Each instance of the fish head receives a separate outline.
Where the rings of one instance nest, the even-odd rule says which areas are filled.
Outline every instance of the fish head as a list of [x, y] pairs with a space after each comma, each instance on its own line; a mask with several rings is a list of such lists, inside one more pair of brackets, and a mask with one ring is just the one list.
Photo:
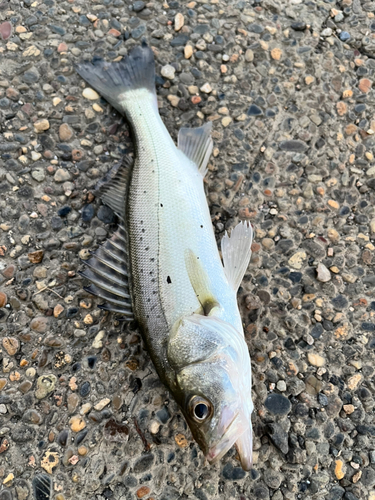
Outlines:
[[179, 359], [179, 368], [176, 372], [176, 399], [179, 403], [193, 435], [208, 460], [213, 463], [221, 459], [234, 444], [236, 446], [243, 468], [248, 471], [252, 465], [252, 434], [251, 415], [253, 408], [251, 393], [251, 370], [249, 353], [242, 332], [238, 332], [232, 325], [218, 319], [198, 315], [182, 323], [180, 334], [179, 352], [174, 353]]

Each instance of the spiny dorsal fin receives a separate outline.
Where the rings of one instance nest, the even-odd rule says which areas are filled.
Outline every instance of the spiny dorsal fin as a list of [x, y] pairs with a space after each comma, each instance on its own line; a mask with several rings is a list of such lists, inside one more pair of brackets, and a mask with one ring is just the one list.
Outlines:
[[90, 286], [86, 287], [85, 290], [92, 294], [104, 299], [106, 302], [98, 307], [105, 310], [122, 313], [128, 321], [133, 319], [132, 305], [130, 293], [129, 280], [129, 261], [127, 249], [127, 243], [128, 239], [126, 229], [121, 223], [118, 229], [109, 240], [108, 240], [93, 253], [91, 258], [86, 262], [87, 268], [79, 274], [91, 282]]
[[253, 236], [253, 231], [250, 222], [240, 222], [231, 232], [231, 237], [228, 236], [227, 231], [221, 241], [221, 248], [225, 273], [229, 283], [235, 291], [237, 291], [241, 283], [250, 261], [251, 253], [251, 247]]
[[197, 165], [199, 170], [203, 177], [204, 177], [207, 171], [207, 164], [213, 148], [213, 142], [211, 136], [212, 122], [208, 122], [201, 127], [195, 128], [180, 128], [178, 136], [178, 148], [191, 160]]
[[130, 175], [133, 161], [129, 156], [125, 156], [122, 161], [115, 165], [97, 184], [95, 188], [95, 194], [101, 198], [104, 204], [108, 205], [120, 218], [124, 219], [125, 213]]

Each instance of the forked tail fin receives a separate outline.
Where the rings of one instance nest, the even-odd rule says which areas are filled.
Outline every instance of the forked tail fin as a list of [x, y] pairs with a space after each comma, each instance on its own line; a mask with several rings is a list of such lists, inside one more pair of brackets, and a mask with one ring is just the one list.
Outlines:
[[126, 102], [133, 99], [134, 95], [132, 91], [142, 89], [146, 90], [148, 95], [153, 97], [156, 104], [155, 77], [155, 65], [153, 51], [144, 43], [134, 48], [127, 57], [118, 62], [107, 62], [100, 58], [94, 57], [92, 62], [83, 62], [75, 66], [76, 70], [80, 76], [114, 107], [123, 115], [126, 111]]

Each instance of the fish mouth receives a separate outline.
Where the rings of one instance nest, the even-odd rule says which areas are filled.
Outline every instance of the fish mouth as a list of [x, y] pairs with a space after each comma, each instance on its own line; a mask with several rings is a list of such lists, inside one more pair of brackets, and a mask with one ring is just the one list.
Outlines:
[[241, 412], [235, 416], [222, 437], [221, 440], [210, 448], [206, 456], [207, 460], [212, 464], [217, 463], [229, 450], [234, 444], [240, 457], [242, 469], [249, 471], [252, 467], [252, 432], [251, 423], [246, 420]]

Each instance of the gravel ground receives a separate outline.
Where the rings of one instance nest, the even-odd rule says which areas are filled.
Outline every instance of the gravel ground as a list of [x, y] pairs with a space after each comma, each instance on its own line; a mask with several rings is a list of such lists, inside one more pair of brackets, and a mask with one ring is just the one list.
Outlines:
[[[173, 500], [178, 499], [375, 500], [374, 402], [375, 330], [375, 278], [373, 261], [375, 229], [374, 91], [375, 55], [375, 3], [368, 0], [321, 1], [301, 0], [154, 2], [119, 0], [12, 0], [0, 2], [0, 268], [0, 333], [2, 337], [0, 384], [0, 500], [135, 499]], [[95, 183], [132, 147], [126, 123], [76, 75], [72, 63], [98, 55], [116, 61], [144, 37], [156, 52], [159, 110], [174, 139], [180, 125], [197, 126], [213, 120], [214, 151], [206, 180], [208, 197], [218, 241], [239, 220], [250, 220], [255, 229], [252, 260], [239, 295], [253, 369], [255, 467], [248, 474], [241, 470], [234, 449], [216, 466], [209, 465], [193, 440], [178, 408], [158, 379], [135, 327], [126, 327], [96, 307], [97, 302], [82, 289], [81, 263], [116, 227], [115, 215], [92, 194]]]

